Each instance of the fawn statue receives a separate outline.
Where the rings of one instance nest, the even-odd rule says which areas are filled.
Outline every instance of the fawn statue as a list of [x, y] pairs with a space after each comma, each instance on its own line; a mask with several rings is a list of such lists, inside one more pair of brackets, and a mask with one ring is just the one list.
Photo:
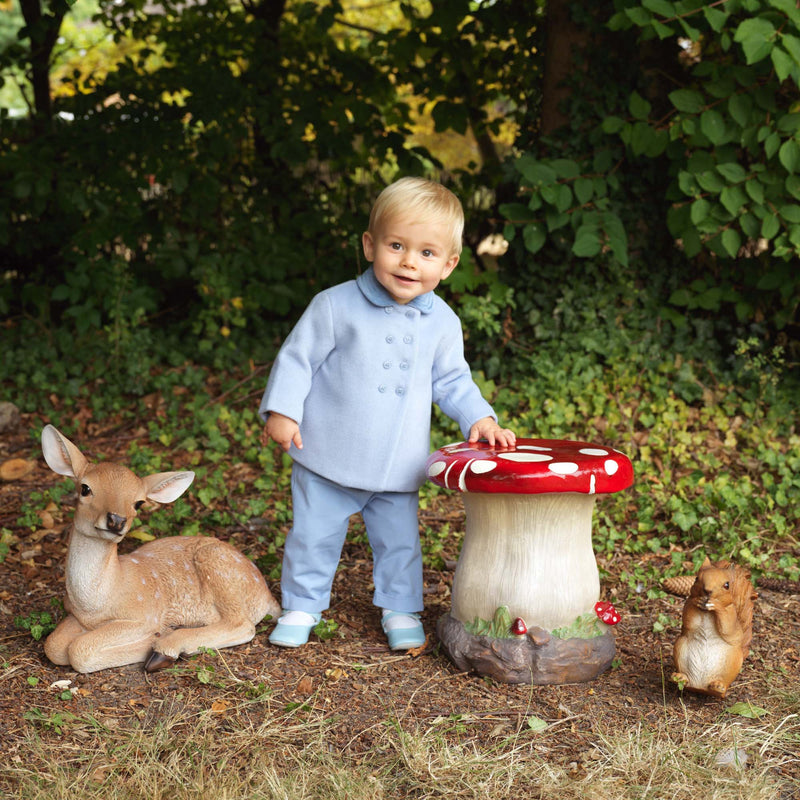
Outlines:
[[146, 500], [167, 504], [181, 496], [195, 478], [191, 471], [157, 473], [140, 478], [123, 465], [105, 462], [89, 463], [80, 450], [51, 424], [42, 430], [42, 448], [45, 461], [54, 472], [74, 479], [78, 496], [65, 565], [66, 593], [65, 608], [68, 614], [45, 641], [45, 654], [56, 665], [69, 665], [82, 674], [144, 661], [146, 671], [154, 671], [173, 664], [180, 655], [198, 652], [200, 648], [223, 648], [245, 643], [253, 639], [256, 624], [268, 614], [277, 617], [281, 610], [257, 567], [232, 546], [215, 538], [200, 536], [178, 536], [156, 539], [125, 555], [118, 554], [118, 545], [131, 528], [132, 521]]

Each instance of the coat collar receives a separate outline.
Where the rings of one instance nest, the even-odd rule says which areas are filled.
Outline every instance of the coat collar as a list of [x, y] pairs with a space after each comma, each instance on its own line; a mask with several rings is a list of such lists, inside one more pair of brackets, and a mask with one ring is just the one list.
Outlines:
[[[356, 280], [358, 286], [365, 298], [373, 304], [382, 307], [399, 305], [378, 281], [371, 266], [367, 271], [358, 276]], [[416, 309], [424, 314], [429, 314], [433, 309], [435, 294], [431, 291], [416, 297], [405, 305]]]

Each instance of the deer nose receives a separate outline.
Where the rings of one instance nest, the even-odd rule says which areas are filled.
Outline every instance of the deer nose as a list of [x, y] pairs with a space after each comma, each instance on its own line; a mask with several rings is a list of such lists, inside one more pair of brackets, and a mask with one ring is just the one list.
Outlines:
[[109, 531], [116, 533], [121, 532], [124, 528], [128, 518], [109, 512], [107, 515], [106, 524]]

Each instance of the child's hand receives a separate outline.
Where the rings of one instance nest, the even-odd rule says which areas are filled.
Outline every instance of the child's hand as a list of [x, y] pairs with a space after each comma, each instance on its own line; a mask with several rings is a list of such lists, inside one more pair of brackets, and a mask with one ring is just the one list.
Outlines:
[[271, 411], [261, 435], [261, 441], [262, 445], [267, 446], [271, 438], [283, 449], [288, 452], [293, 442], [299, 450], [303, 447], [302, 440], [297, 422], [287, 416]]
[[473, 425], [470, 431], [468, 442], [473, 443], [482, 438], [486, 439], [490, 445], [508, 448], [515, 447], [516, 437], [514, 432], [508, 429], [501, 428], [493, 418], [489, 417], [485, 417]]

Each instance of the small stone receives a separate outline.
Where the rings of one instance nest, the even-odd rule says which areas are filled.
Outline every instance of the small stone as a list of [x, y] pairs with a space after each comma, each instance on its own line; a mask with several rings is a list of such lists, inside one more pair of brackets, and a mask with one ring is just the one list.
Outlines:
[[13, 403], [6, 401], [0, 401], [0, 434], [15, 430], [19, 426], [21, 417], [18, 409]]

